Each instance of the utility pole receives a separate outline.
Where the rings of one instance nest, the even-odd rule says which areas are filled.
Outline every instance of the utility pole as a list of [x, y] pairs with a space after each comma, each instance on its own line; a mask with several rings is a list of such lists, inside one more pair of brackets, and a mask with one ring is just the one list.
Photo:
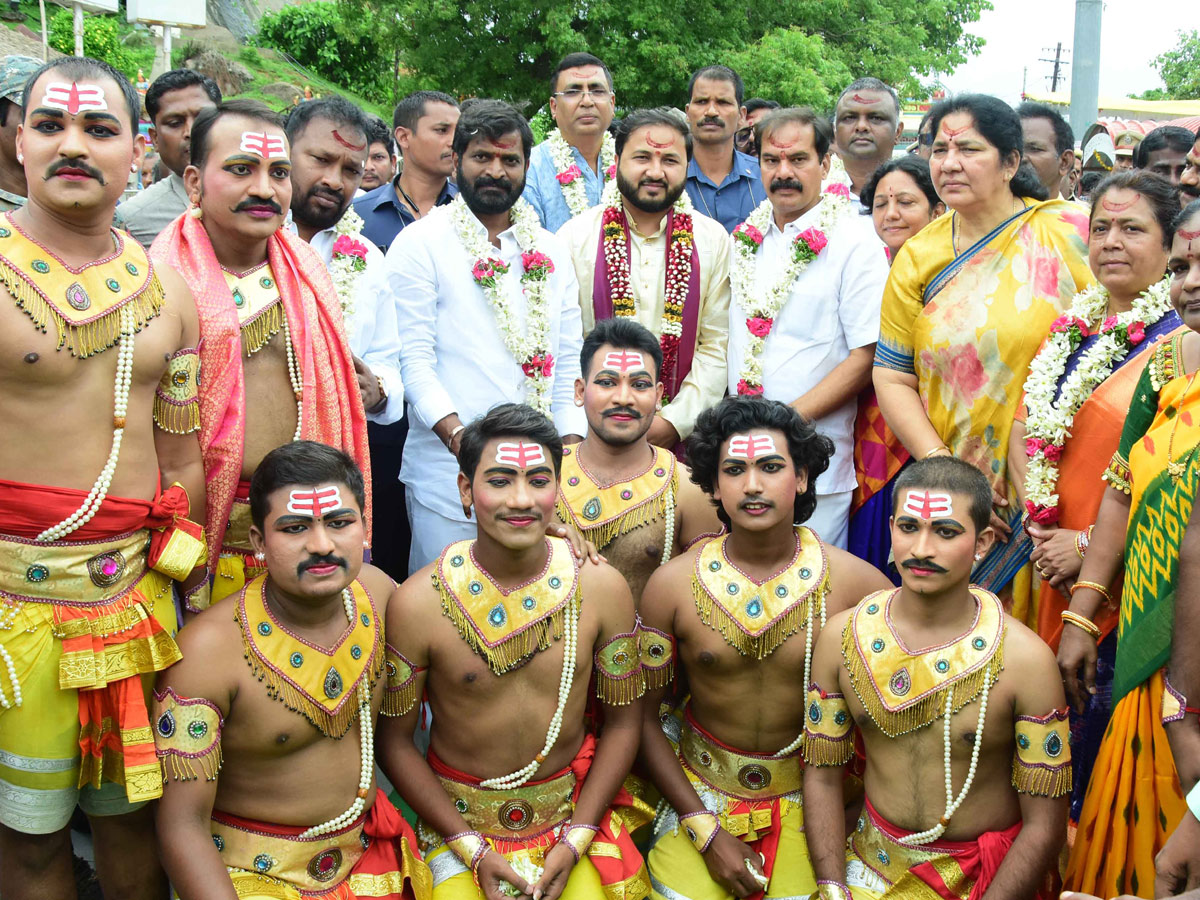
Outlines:
[[1071, 85], [1070, 123], [1076, 134], [1082, 134], [1084, 130], [1098, 119], [1098, 96], [1100, 64], [1101, 29], [1103, 0], [1076, 0], [1074, 30], [1074, 73]]
[[[1062, 71], [1065, 66], [1070, 64], [1063, 61], [1062, 57], [1064, 52], [1061, 40], [1055, 48], [1053, 59], [1041, 58], [1038, 60], [1041, 62], [1052, 64], [1053, 68], [1050, 78], [1051, 93], [1057, 92], [1060, 81], [1066, 81], [1066, 76]], [[1044, 52], [1050, 52], [1048, 48], [1044, 48]], [[1065, 52], [1070, 53], [1070, 49]]]

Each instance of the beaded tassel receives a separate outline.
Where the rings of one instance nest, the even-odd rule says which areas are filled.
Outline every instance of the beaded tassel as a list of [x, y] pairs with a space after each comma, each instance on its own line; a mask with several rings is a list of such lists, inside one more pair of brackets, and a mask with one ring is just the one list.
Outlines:
[[215, 781], [223, 765], [223, 756], [220, 742], [216, 741], [209, 752], [195, 757], [187, 757], [177, 753], [169, 753], [162, 760], [164, 784], [168, 778], [177, 782], [197, 780], [201, 778], [209, 782]]
[[[565, 523], [574, 523], [584, 537], [594, 543], [598, 550], [602, 549], [619, 536], [657, 521], [665, 515], [673, 515], [674, 501], [668, 490], [658, 496], [638, 505], [612, 520], [594, 525], [579, 521], [578, 517], [573, 517], [565, 500], [560, 493], [556, 501], [556, 512], [559, 519]], [[673, 538], [673, 528], [668, 528], [668, 534]]]
[[692, 589], [700, 619], [704, 624], [715, 628], [727, 642], [742, 654], [761, 660], [769, 655], [788, 638], [800, 629], [801, 625], [809, 615], [809, 608], [814, 598], [811, 594], [797, 603], [766, 629], [755, 635], [747, 634], [735, 618], [714, 601], [697, 577], [693, 574]]

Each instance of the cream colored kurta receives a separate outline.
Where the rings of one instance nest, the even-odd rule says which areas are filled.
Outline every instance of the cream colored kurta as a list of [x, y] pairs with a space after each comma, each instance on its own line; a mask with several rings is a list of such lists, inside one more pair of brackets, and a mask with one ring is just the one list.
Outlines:
[[[693, 213], [693, 230], [700, 266], [700, 308], [697, 323], [697, 342], [691, 368], [676, 394], [660, 414], [674, 426], [682, 439], [689, 437], [700, 411], [716, 404], [724, 395], [727, 377], [726, 355], [728, 332], [730, 237], [721, 224], [703, 214]], [[665, 214], [654, 235], [643, 237], [630, 227], [630, 281], [636, 304], [636, 320], [660, 338], [664, 304], [667, 237], [665, 233], [668, 218]], [[584, 335], [594, 328], [593, 285], [602, 217], [605, 206], [593, 207], [570, 220], [556, 234], [568, 246], [578, 279]]]

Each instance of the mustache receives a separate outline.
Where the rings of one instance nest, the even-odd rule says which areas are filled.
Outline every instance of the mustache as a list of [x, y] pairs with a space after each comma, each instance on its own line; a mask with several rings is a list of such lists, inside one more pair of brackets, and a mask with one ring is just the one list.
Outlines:
[[497, 179], [490, 176], [480, 176], [474, 183], [473, 187], [476, 192], [484, 189], [492, 187], [498, 188], [507, 192], [511, 191], [513, 187], [512, 181], [506, 177]]
[[252, 208], [266, 207], [271, 209], [275, 214], [282, 215], [283, 211], [280, 205], [274, 199], [254, 198], [247, 198], [239, 203], [234, 209], [234, 212], [240, 212]]
[[319, 187], [315, 187], [306, 194], [306, 199], [310, 199], [314, 197], [321, 197], [336, 203], [340, 206], [345, 201], [345, 193], [341, 191], [336, 191], [329, 189]]
[[1185, 185], [1181, 183], [1179, 187], [1180, 192], [1183, 194], [1193, 198], [1200, 197], [1200, 187], [1194, 187], [1190, 185]]
[[945, 573], [949, 571], [928, 559], [909, 558], [902, 562], [901, 566], [909, 569], [916, 568], [928, 569], [936, 573]]
[[700, 123], [702, 125], [706, 124], [723, 125], [725, 121], [719, 117], [713, 117], [705, 116]]
[[803, 191], [803, 185], [798, 179], [784, 178], [773, 179], [770, 185], [770, 189], [772, 192], [785, 189], [790, 189]]
[[336, 565], [347, 571], [348, 567], [348, 562], [343, 558], [332, 554], [320, 556], [312, 556], [300, 563], [297, 567], [297, 574], [301, 575], [310, 568], [320, 566]]
[[48, 168], [44, 176], [44, 180], [48, 180], [64, 169], [78, 169], [96, 180], [102, 185], [108, 184], [103, 174], [100, 170], [80, 160], [72, 160], [63, 158], [57, 161]]
[[663, 188], [664, 190], [669, 189], [669, 185], [665, 180], [657, 179], [642, 179], [638, 184], [639, 188], [649, 186], [658, 186]]
[[637, 420], [643, 418], [642, 414], [635, 409], [629, 408], [613, 408], [603, 412], [601, 417], [609, 417], [617, 415], [626, 415]]

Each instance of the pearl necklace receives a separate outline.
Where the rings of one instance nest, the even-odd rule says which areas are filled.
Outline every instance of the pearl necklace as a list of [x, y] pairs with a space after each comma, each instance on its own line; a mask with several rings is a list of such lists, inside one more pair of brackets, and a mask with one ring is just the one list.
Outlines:
[[[814, 606], [817, 605], [810, 601], [809, 605], [805, 644], [804, 679], [803, 684], [806, 692], [811, 681], [811, 669], [814, 640], [813, 636], [815, 615]], [[789, 756], [802, 746], [804, 739], [804, 730], [802, 726], [800, 733], [792, 743], [774, 754], [774, 758], [783, 758]], [[819, 602], [820, 608], [820, 625], [823, 630], [826, 623], [826, 591], [822, 589]]]
[[285, 309], [282, 319], [282, 329], [285, 341], [286, 359], [289, 379], [296, 399], [297, 409], [297, 424], [292, 440], [294, 442], [301, 440], [303, 412], [302, 396], [303, 392], [303, 383], [301, 374], [295, 360], [293, 345], [291, 340], [286, 311]]
[[564, 646], [564, 659], [558, 694], [557, 707], [549, 726], [546, 740], [542, 749], [529, 764], [508, 775], [480, 781], [481, 788], [508, 790], [522, 786], [533, 776], [557, 741], [560, 732], [563, 717], [574, 679], [578, 633], [579, 600], [577, 593], [570, 601], [565, 609]]
[[[14, 662], [4, 646], [0, 644], [0, 658], [3, 662], [7, 670], [14, 698], [10, 701], [0, 685], [0, 708], [7, 709], [21, 706], [23, 701], [21, 690], [16, 675]], [[14, 625], [19, 608], [18, 603], [4, 598], [0, 607], [0, 631], [10, 631]]]
[[[360, 755], [361, 761], [359, 785], [356, 798], [348, 809], [337, 817], [312, 827], [300, 834], [300, 839], [309, 839], [338, 831], [350, 825], [362, 815], [374, 772], [373, 727], [370, 703], [371, 699], [368, 674], [364, 672], [359, 681], [357, 690], [359, 710], [360, 738]], [[342, 590], [343, 604], [348, 621], [353, 625], [356, 615], [356, 606], [351, 589], [347, 587]]]
[[660, 565], [665, 565], [671, 558], [674, 546], [675, 516], [675, 499], [674, 492], [668, 487], [665, 498], [665, 528], [664, 545]]
[[127, 303], [120, 310], [120, 333], [114, 389], [113, 439], [109, 456], [99, 476], [80, 507], [64, 520], [40, 533], [35, 540], [39, 542], [52, 542], [60, 540], [80, 528], [93, 518], [98, 511], [106, 496], [116, 469], [126, 421], [128, 401], [131, 385], [136, 327], [132, 305]]
[[942, 836], [949, 824], [951, 818], [964, 801], [975, 777], [980, 749], [983, 742], [983, 734], [991, 680], [985, 678], [980, 698], [980, 706], [968, 774], [960, 793], [954, 798], [952, 783], [951, 739], [951, 724], [954, 690], [947, 690], [944, 714], [944, 764], [946, 805], [945, 812], [935, 826], [925, 831], [897, 839], [898, 842], [910, 846], [920, 845], [936, 840]]

